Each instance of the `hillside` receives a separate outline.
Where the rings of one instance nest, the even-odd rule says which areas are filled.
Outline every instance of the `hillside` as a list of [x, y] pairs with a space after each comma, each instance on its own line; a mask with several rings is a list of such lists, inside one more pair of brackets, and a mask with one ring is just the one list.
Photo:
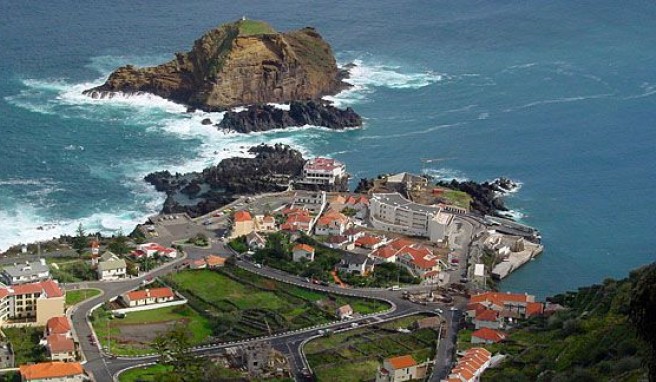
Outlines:
[[[567, 308], [548, 317], [535, 318], [510, 333], [509, 340], [502, 344], [485, 346], [494, 353], [508, 354], [508, 358], [497, 368], [487, 370], [483, 375], [483, 381], [647, 381], [646, 363], [649, 358], [649, 346], [640, 338], [647, 334], [633, 323], [637, 314], [635, 307], [645, 306], [645, 301], [639, 300], [637, 290], [645, 290], [644, 283], [640, 287], [640, 281], [656, 273], [656, 265], [632, 272], [629, 278], [619, 281], [608, 279], [601, 285], [596, 285], [553, 297], [551, 301]], [[652, 289], [656, 286], [649, 284]]]
[[233, 106], [268, 103], [280, 103], [301, 100], [316, 99], [328, 94], [335, 94], [347, 86], [341, 79], [343, 75], [338, 69], [330, 46], [314, 28], [308, 27], [295, 31], [280, 33], [264, 22], [252, 20], [239, 20], [210, 30], [197, 40], [189, 52], [176, 54], [173, 60], [155, 67], [137, 68], [129, 64], [114, 71], [103, 85], [85, 91], [84, 93], [95, 98], [111, 97], [116, 93], [151, 93], [189, 106], [206, 110], [223, 110]]

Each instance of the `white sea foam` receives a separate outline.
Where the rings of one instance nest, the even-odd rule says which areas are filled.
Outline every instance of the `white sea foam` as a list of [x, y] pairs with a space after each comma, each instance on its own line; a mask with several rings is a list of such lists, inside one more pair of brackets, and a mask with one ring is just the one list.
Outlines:
[[376, 88], [407, 89], [416, 89], [431, 85], [444, 79], [446, 75], [428, 70], [423, 72], [408, 71], [401, 66], [382, 63], [375, 59], [369, 57], [355, 59], [349, 62], [354, 65], [348, 69], [349, 77], [344, 81], [354, 86], [345, 90], [334, 96], [327, 96], [323, 98], [331, 101], [338, 107], [342, 107], [368, 101], [368, 95], [374, 92]]
[[448, 181], [455, 180], [459, 182], [463, 182], [469, 180], [461, 171], [449, 168], [442, 167], [440, 168], [427, 168], [423, 169], [422, 173], [429, 176], [433, 177], [437, 181]]
[[595, 99], [607, 98], [613, 95], [610, 93], [605, 93], [603, 94], [598, 94], [586, 96], [563, 97], [554, 99], [549, 99], [536, 101], [532, 102], [522, 105], [505, 109], [504, 112], [511, 112], [537, 106], [552, 104], [574, 102]]

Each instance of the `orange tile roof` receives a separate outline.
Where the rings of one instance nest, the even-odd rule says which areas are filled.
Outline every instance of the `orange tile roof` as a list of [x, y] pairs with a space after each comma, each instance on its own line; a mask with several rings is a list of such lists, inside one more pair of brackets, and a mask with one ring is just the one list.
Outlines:
[[17, 285], [13, 285], [7, 288], [8, 293], [14, 295], [20, 295], [37, 293], [44, 292], [46, 297], [50, 298], [57, 297], [62, 297], [64, 293], [56, 282], [50, 279], [43, 281], [34, 283]]
[[46, 362], [30, 365], [20, 365], [20, 373], [26, 381], [32, 380], [70, 376], [79, 375], [84, 373], [82, 366], [76, 362], [71, 363], [61, 362]]
[[474, 375], [470, 370], [459, 365], [457, 367], [452, 370], [452, 373], [461, 375], [468, 381], [472, 379], [473, 379]]
[[226, 259], [215, 255], [210, 255], [205, 257], [205, 260], [208, 266], [220, 266], [225, 264]]
[[128, 300], [135, 301], [140, 300], [148, 298], [163, 298], [174, 297], [174, 294], [171, 288], [165, 287], [157, 288], [145, 290], [132, 291], [127, 293]]
[[406, 368], [417, 365], [416, 361], [414, 359], [411, 355], [403, 355], [405, 356], [400, 356], [387, 359], [388, 363], [395, 369], [397, 370]]
[[385, 246], [380, 248], [379, 248], [373, 252], [372, 253], [371, 255], [377, 257], [387, 259], [393, 257], [397, 252], [395, 249], [390, 246]]
[[329, 225], [334, 222], [338, 222], [341, 224], [345, 224], [348, 220], [348, 218], [340, 212], [332, 210], [327, 211], [329, 212], [324, 213], [322, 217], [318, 220], [317, 224], [320, 225]]
[[418, 267], [424, 269], [431, 270], [435, 267], [439, 265], [438, 257], [433, 255], [431, 250], [427, 248], [422, 246], [406, 246], [398, 252], [399, 255], [403, 255], [405, 254], [411, 257], [413, 263]]
[[234, 221], [237, 222], [243, 222], [250, 221], [253, 219], [248, 211], [237, 211], [234, 215]]
[[389, 245], [393, 248], [397, 250], [397, 251], [402, 249], [407, 246], [414, 244], [415, 243], [411, 240], [404, 238], [398, 238], [389, 243]]
[[543, 314], [544, 307], [542, 303], [538, 302], [529, 302], [526, 307], [526, 316], [530, 316], [539, 315]]
[[373, 246], [382, 242], [382, 238], [374, 236], [365, 235], [357, 239], [356, 238], [355, 245], [358, 246], [362, 246], [366, 247], [369, 246], [369, 247]]
[[481, 329], [474, 331], [471, 336], [475, 337], [480, 338], [487, 341], [499, 342], [505, 339], [505, 335], [498, 331], [492, 329], [486, 328], [481, 328]]
[[482, 311], [476, 315], [475, 319], [479, 321], [487, 321], [491, 322], [493, 321], [497, 321], [498, 317], [498, 312], [493, 310], [486, 310]]
[[47, 333], [52, 334], [64, 334], [70, 332], [71, 328], [67, 317], [63, 316], [59, 316], [57, 317], [53, 317], [48, 320], [46, 324], [47, 329]]
[[293, 247], [293, 251], [302, 250], [310, 253], [314, 253], [315, 249], [311, 246], [306, 244], [298, 244]]
[[51, 354], [66, 352], [73, 352], [75, 349], [75, 345], [72, 339], [67, 337], [63, 334], [53, 334], [46, 337], [46, 342]]

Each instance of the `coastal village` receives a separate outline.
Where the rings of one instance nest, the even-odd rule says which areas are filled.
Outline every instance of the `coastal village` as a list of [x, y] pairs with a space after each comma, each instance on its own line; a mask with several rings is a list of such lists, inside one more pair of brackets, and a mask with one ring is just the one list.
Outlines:
[[[366, 193], [345, 192], [346, 165], [328, 157], [307, 159], [300, 179], [294, 179], [288, 191], [243, 197], [206, 215], [193, 217], [183, 213], [155, 215], [128, 237], [110, 239], [89, 235], [82, 237], [83, 249], [51, 253], [38, 247], [37, 259], [23, 262], [20, 258], [34, 252], [34, 246], [22, 246], [13, 257], [6, 258], [2, 272], [0, 328], [3, 332], [0, 358], [3, 371], [17, 374], [21, 381], [70, 381], [101, 380], [89, 361], [90, 354], [97, 354], [105, 363], [117, 356], [135, 356], [133, 364], [139, 366], [139, 357], [154, 357], [149, 344], [178, 317], [179, 311], [205, 321], [222, 312], [214, 303], [227, 289], [203, 290], [202, 281], [186, 282], [187, 275], [206, 279], [219, 276], [232, 283], [240, 281], [240, 271], [280, 283], [325, 293], [309, 304], [311, 311], [321, 312], [313, 328], [284, 324], [276, 328], [275, 320], [256, 315], [244, 321], [251, 332], [225, 337], [241, 341], [239, 346], [225, 340], [211, 354], [211, 362], [244, 378], [320, 379], [310, 363], [317, 355], [305, 356], [303, 345], [352, 331], [379, 332], [386, 321], [396, 337], [424, 335], [426, 351], [396, 349], [383, 358], [367, 379], [379, 381], [434, 380], [469, 382], [478, 380], [483, 372], [504, 358], [485, 348], [505, 340], [507, 331], [523, 320], [559, 309], [535, 300], [535, 296], [489, 291], [493, 284], [542, 252], [538, 231], [504, 218], [485, 216], [470, 210], [470, 195], [432, 184], [428, 177], [407, 173], [380, 176]], [[302, 341], [296, 354], [282, 352], [276, 337], [284, 334], [287, 327]], [[458, 328], [469, 336], [451, 345], [455, 359], [447, 363], [445, 342], [455, 338]], [[212, 336], [202, 336], [195, 349], [212, 348]], [[100, 292], [111, 296], [92, 306], [84, 305]], [[372, 304], [378, 299], [387, 302], [384, 311]], [[170, 320], [158, 321], [153, 315], [171, 315]], [[404, 310], [398, 319], [390, 312]], [[25, 336], [35, 342], [25, 345]], [[84, 306], [86, 314], [77, 313]]]

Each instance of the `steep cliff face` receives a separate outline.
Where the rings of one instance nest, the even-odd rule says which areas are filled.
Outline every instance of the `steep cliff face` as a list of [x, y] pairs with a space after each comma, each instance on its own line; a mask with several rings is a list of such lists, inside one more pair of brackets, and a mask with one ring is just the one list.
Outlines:
[[148, 92], [181, 103], [206, 110], [221, 110], [234, 106], [274, 102], [281, 103], [297, 100], [316, 99], [328, 94], [335, 94], [348, 85], [341, 81], [342, 74], [338, 69], [329, 44], [311, 27], [286, 33], [277, 33], [266, 23], [249, 20], [241, 20], [234, 23], [226, 24], [208, 32], [195, 42], [191, 50], [186, 53], [177, 53], [173, 60], [155, 67], [139, 68], [129, 65], [115, 70], [103, 85], [84, 92], [93, 98], [110, 97], [117, 92], [128, 93]]

